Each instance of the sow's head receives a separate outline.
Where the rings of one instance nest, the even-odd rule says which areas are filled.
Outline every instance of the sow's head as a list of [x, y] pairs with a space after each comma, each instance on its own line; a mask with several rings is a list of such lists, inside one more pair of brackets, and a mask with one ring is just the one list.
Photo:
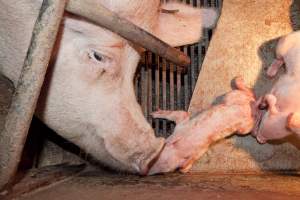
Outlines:
[[[133, 85], [133, 80], [137, 65], [140, 58], [141, 49], [134, 44], [107, 30], [78, 17], [66, 15], [61, 30], [52, 61], [40, 99], [38, 103], [37, 114], [46, 124], [60, 135], [76, 144], [101, 162], [115, 169], [144, 174], [146, 173], [152, 160], [156, 158], [164, 145], [164, 139], [156, 138], [152, 129], [143, 116], [141, 109], [136, 100]], [[197, 42], [200, 38], [202, 19], [206, 26], [212, 25], [216, 17], [216, 13], [212, 10], [202, 10], [178, 3], [161, 4], [158, 0], [141, 0], [113, 1], [103, 0], [98, 2], [113, 11], [173, 46]]]

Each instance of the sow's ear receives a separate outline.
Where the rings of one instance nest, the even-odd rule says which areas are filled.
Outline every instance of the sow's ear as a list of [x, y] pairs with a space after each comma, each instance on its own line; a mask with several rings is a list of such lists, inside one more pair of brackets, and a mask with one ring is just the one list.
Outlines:
[[202, 9], [193, 7], [185, 4], [177, 3], [167, 3], [161, 5], [160, 14], [159, 13], [158, 23], [153, 33], [159, 38], [167, 43], [172, 46], [179, 46], [198, 42], [201, 36], [202, 32], [202, 27], [209, 28], [215, 25], [217, 14], [216, 10], [203, 8]]

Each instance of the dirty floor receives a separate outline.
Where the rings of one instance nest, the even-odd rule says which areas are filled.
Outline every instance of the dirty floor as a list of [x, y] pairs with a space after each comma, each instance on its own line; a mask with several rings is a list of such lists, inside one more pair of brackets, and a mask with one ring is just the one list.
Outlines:
[[53, 200], [57, 199], [62, 200], [108, 200], [119, 199], [126, 200], [143, 199], [147, 200], [174, 199], [184, 199], [188, 200], [197, 199], [241, 199], [246, 200], [254, 199], [259, 200], [272, 199], [276, 200], [283, 199], [293, 200], [300, 199], [300, 179], [298, 175], [270, 174], [259, 175], [243, 174], [236, 175], [232, 174], [213, 174], [195, 173], [181, 174], [177, 173], [147, 177], [119, 174], [91, 168], [80, 168], [61, 167], [59, 168], [52, 168], [37, 172], [33, 172], [26, 177], [16, 186], [5, 199], [38, 200]]

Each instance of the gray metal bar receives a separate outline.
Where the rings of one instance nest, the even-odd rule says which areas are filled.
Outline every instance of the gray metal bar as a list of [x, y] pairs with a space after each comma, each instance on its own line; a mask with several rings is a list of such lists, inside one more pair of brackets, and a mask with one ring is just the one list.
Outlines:
[[[167, 82], [166, 78], [167, 68], [166, 70], [167, 66], [167, 62], [164, 58], [162, 61], [162, 108], [163, 110], [167, 110]], [[167, 129], [167, 121], [165, 120], [163, 120], [163, 135], [165, 136], [167, 132], [166, 133]]]
[[148, 106], [147, 99], [148, 99], [147, 96], [147, 84], [148, 86], [147, 76], [148, 72], [145, 66], [142, 66], [141, 69], [141, 78], [142, 76], [141, 81], [141, 105], [145, 118], [147, 118], [148, 113], [147, 104]]
[[[175, 110], [175, 91], [174, 87], [175, 89], [174, 83], [175, 85], [174, 78], [174, 69], [175, 67], [173, 63], [170, 63], [170, 107], [169, 105], [170, 110]], [[171, 130], [173, 130], [175, 126], [174, 125], [172, 122], [171, 126]]]
[[0, 189], [11, 182], [17, 170], [18, 165], [20, 161], [22, 152], [30, 124], [44, 79], [51, 54], [59, 27], [64, 11], [66, 0], [44, 0], [38, 18], [34, 27], [31, 43], [23, 66], [21, 75], [18, 82], [6, 120], [4, 128], [0, 135]]
[[[187, 73], [184, 74], [184, 85], [183, 89], [184, 89], [183, 93], [184, 97], [184, 110], [188, 110], [189, 102], [189, 81], [188, 83], [189, 78], [189, 74], [190, 68], [187, 72]], [[188, 46], [184, 46], [184, 51], [187, 55], [188, 47]]]
[[[159, 56], [156, 56], [156, 63], [157, 67], [155, 69], [155, 110], [158, 110], [160, 107], [159, 103], [160, 101], [160, 75], [159, 70], [161, 66], [160, 59], [159, 61]], [[157, 134], [159, 131], [159, 121], [160, 121], [159, 119], [155, 119], [155, 129]]]
[[148, 110], [148, 114], [147, 118], [150, 124], [152, 125], [152, 117], [149, 115], [153, 112], [152, 107], [153, 102], [152, 101], [152, 84], [153, 86], [152, 77], [152, 72], [154, 69], [153, 70], [151, 66], [152, 60], [152, 52], [145, 53], [146, 55], [145, 54], [146, 60], [145, 58], [146, 66], [145, 64], [148, 74], [147, 79], [148, 83], [147, 87], [148, 97], [148, 106], [147, 104]]

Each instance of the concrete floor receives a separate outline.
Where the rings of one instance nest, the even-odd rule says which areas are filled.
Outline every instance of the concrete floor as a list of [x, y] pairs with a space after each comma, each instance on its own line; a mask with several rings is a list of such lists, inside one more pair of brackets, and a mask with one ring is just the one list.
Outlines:
[[[143, 199], [147, 200], [172, 199], [184, 199], [188, 200], [197, 199], [240, 199], [247, 200], [254, 199], [259, 200], [272, 199], [276, 200], [283, 199], [293, 200], [300, 199], [300, 179], [298, 175], [277, 175], [273, 174], [263, 175], [239, 174], [240, 175], [226, 174], [209, 174], [197, 173], [181, 174], [177, 173], [147, 177], [143, 177], [130, 175], [123, 175], [110, 172], [106, 172], [95, 169], [85, 169], [80, 173], [61, 180], [52, 181], [53, 184], [35, 190], [33, 189], [29, 192], [18, 197], [17, 199], [26, 200], [53, 200], [57, 199], [62, 200], [103, 200], [120, 199], [124, 200]], [[30, 177], [38, 177], [37, 175], [30, 175]], [[29, 181], [24, 181], [28, 186]], [[40, 177], [45, 177], [45, 175], [41, 175]]]

